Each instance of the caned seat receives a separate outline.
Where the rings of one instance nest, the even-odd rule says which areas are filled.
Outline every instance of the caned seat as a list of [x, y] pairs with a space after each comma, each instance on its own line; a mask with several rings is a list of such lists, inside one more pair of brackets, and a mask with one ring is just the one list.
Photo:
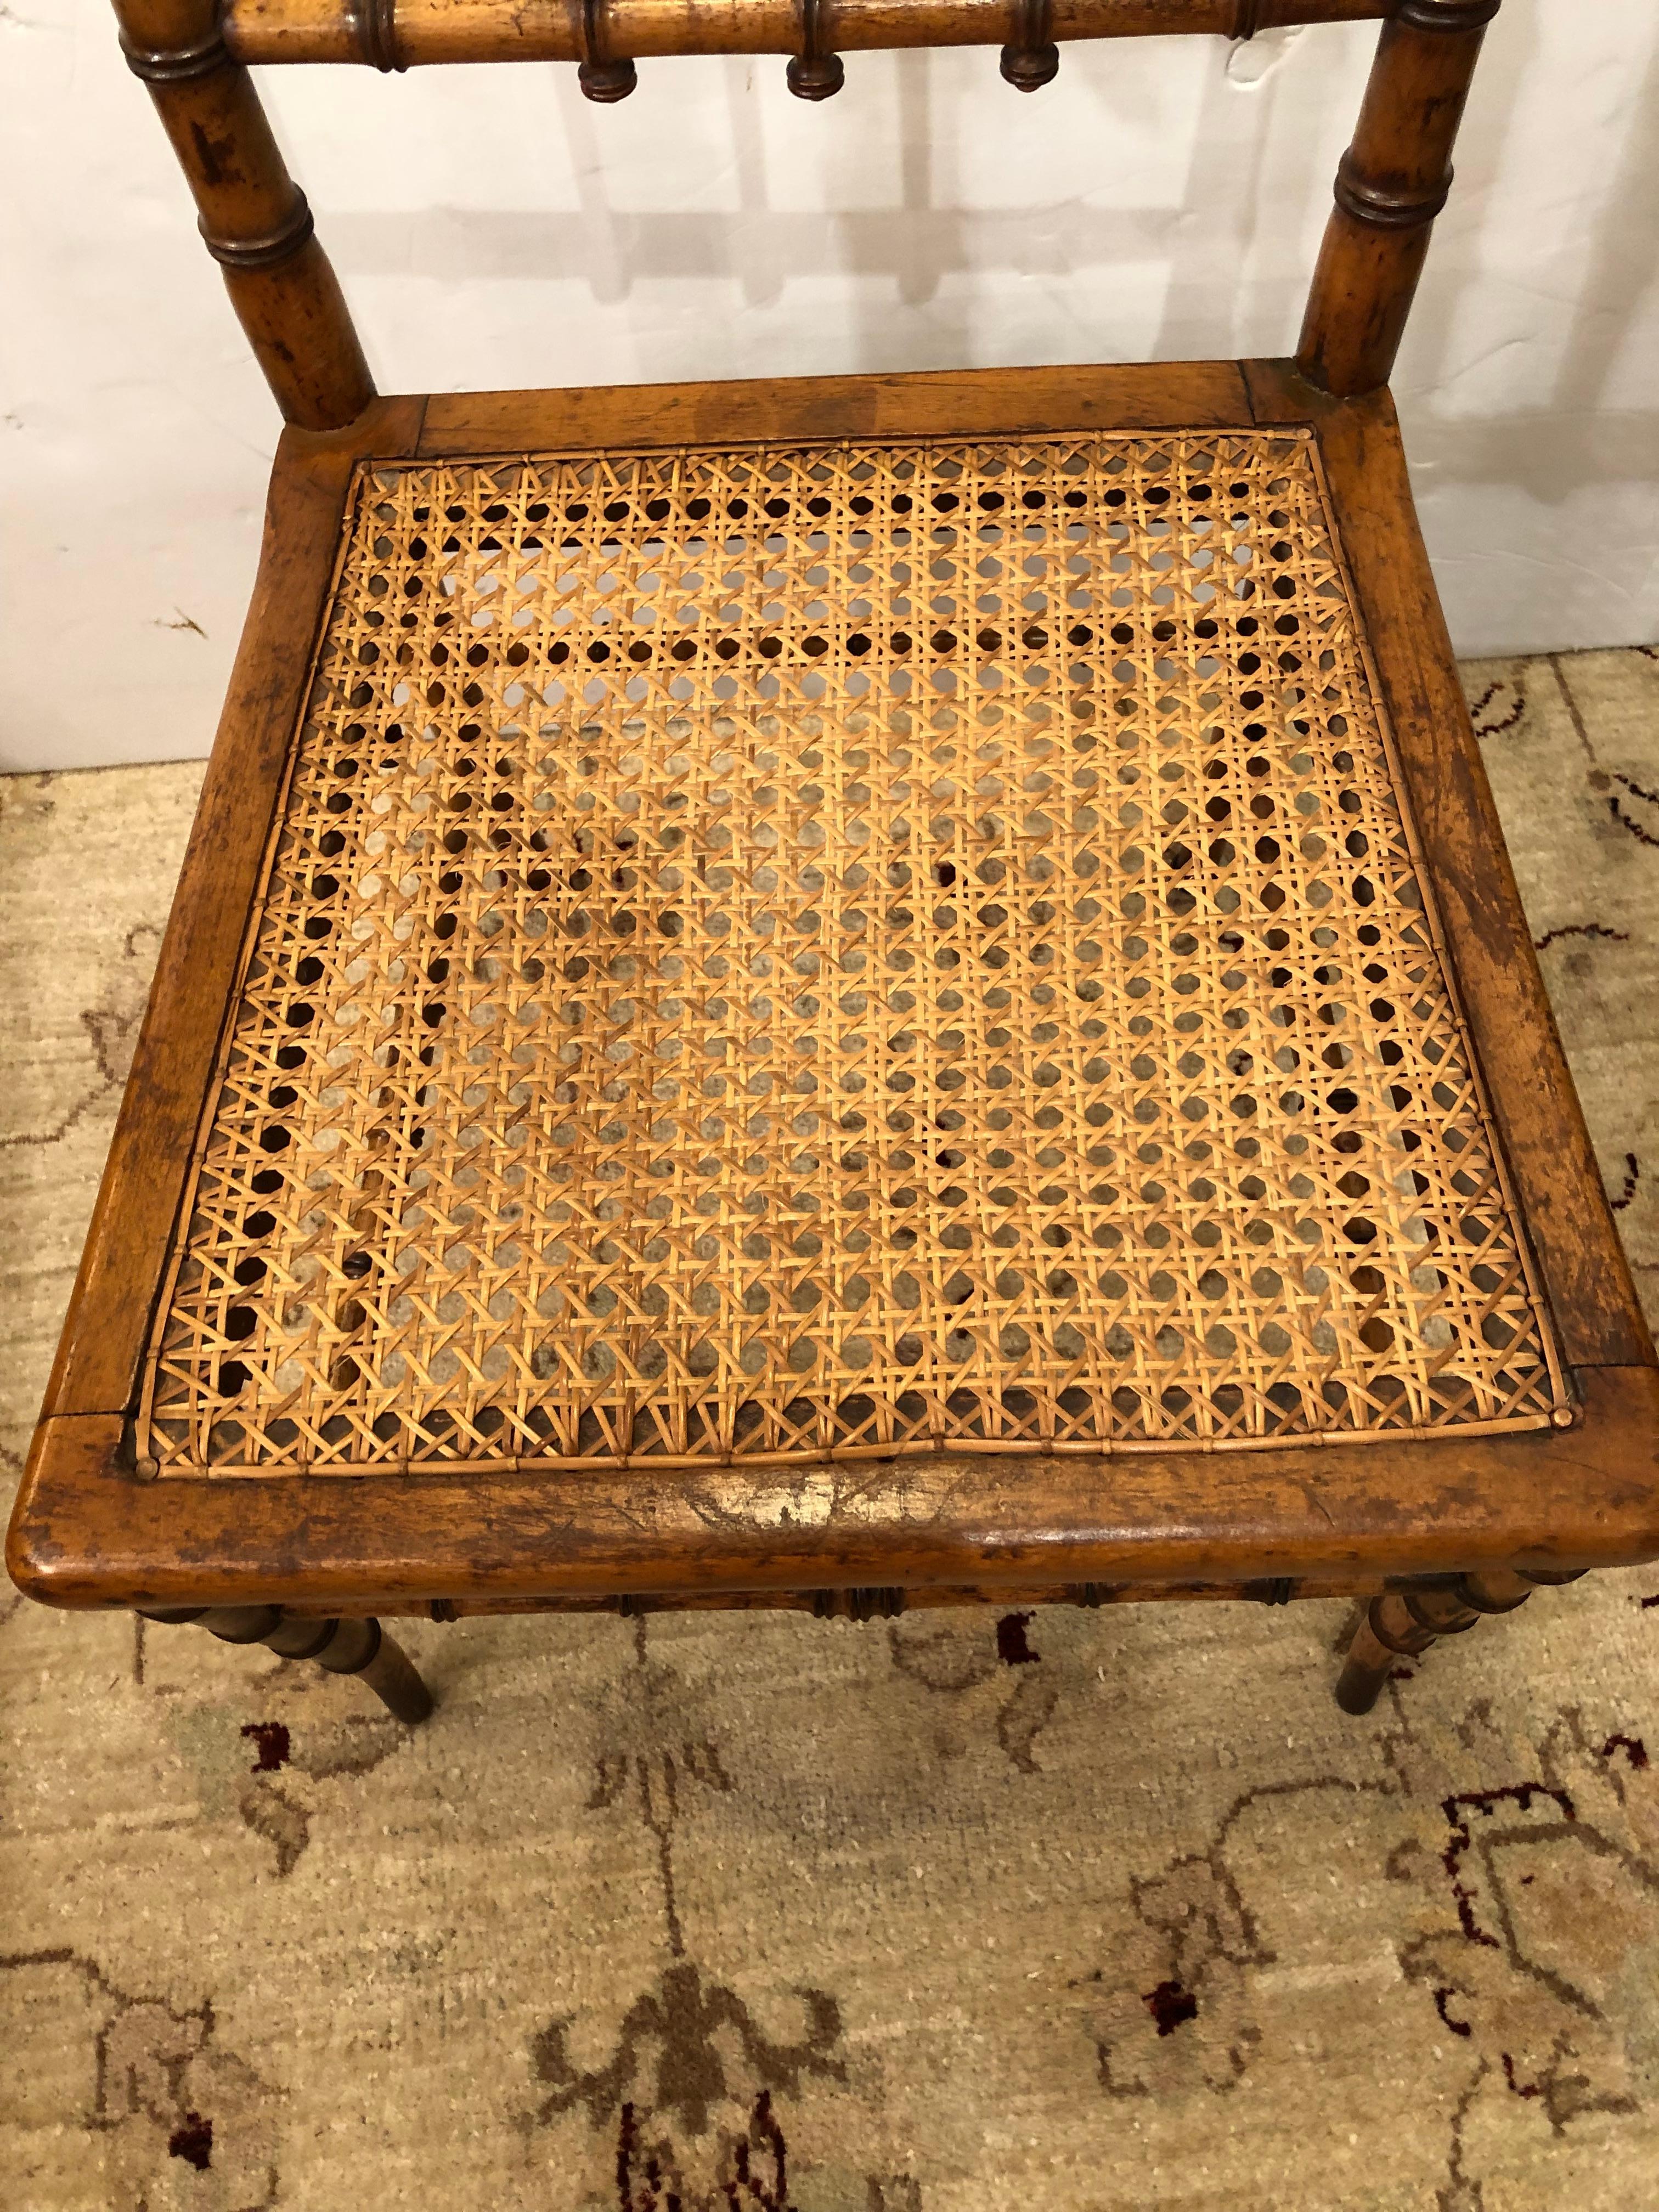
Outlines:
[[[130, 58], [161, 107], [237, 308], [285, 413], [258, 584], [9, 1547], [13, 1575], [48, 1602], [126, 1606], [359, 1673], [407, 1719], [427, 1701], [374, 1612], [785, 1604], [863, 1618], [917, 1603], [1349, 1593], [1370, 1601], [1338, 1695], [1364, 1711], [1397, 1656], [1591, 1568], [1659, 1554], [1659, 1376], [1544, 995], [1418, 530], [1387, 384], [1492, 0], [1102, 0], [711, 9], [684, 0], [498, 13], [469, 0], [118, 0]], [[573, 58], [597, 100], [631, 90], [634, 53], [790, 47], [797, 92], [833, 94], [843, 47], [1005, 35], [1004, 76], [1028, 88], [1054, 73], [1057, 38], [1388, 15], [1295, 359], [379, 398], [245, 63]]]
[[363, 465], [354, 483], [314, 677], [270, 842], [147, 1364], [136, 1446], [165, 1476], [964, 1451], [1104, 1451], [1541, 1429], [1567, 1404], [1440, 936], [1309, 429], [805, 444]]

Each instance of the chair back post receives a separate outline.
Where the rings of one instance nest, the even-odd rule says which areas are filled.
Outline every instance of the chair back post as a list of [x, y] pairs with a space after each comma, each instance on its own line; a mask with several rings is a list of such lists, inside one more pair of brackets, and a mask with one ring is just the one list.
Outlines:
[[1297, 355], [1297, 368], [1309, 381], [1339, 398], [1377, 390], [1389, 378], [1425, 262], [1433, 222], [1445, 204], [1452, 179], [1450, 155], [1486, 27], [1501, 0], [1398, 0], [1392, 18], [1384, 25], [1352, 144], [1339, 166], [1332, 213], [1311, 289]]
[[246, 69], [231, 60], [221, 34], [216, 0], [114, 0], [128, 65], [146, 82], [197, 203], [203, 240], [222, 268], [231, 301], [286, 421], [307, 429], [339, 428], [354, 420], [375, 396], [373, 381], [332, 268], [313, 234], [312, 215], [303, 193], [289, 176]]
[[[728, 51], [771, 43], [800, 15], [806, 26], [791, 80], [804, 96], [823, 98], [842, 81], [835, 33], [849, 45], [930, 43], [1003, 30], [1012, 38], [1004, 71], [1022, 86], [1052, 75], [1055, 37], [1221, 29], [1243, 37], [1274, 22], [1352, 20], [1390, 7], [1352, 145], [1339, 167], [1334, 210], [1313, 283], [1297, 362], [1305, 378], [1337, 397], [1356, 396], [1387, 383], [1420, 273], [1431, 227], [1450, 186], [1449, 155], [1486, 27], [1501, 0], [1011, 0], [968, 11], [958, 0], [894, 0], [864, 15], [822, 1], [759, 0], [741, 16], [710, 0], [584, 0], [579, 18], [555, 7], [538, 40], [498, 20], [504, 0], [479, 0], [434, 11], [434, 0], [412, 0], [401, 17], [395, 0], [113, 0], [130, 66], [147, 83], [199, 208], [200, 229], [285, 419], [319, 431], [352, 422], [376, 395], [362, 349], [303, 193], [289, 176], [246, 69], [246, 60], [359, 59], [398, 70], [419, 59], [494, 58], [544, 50], [580, 59], [589, 96], [616, 100], [633, 87], [633, 61], [613, 58], [617, 50]], [[420, 33], [435, 23], [445, 35], [429, 52]]]

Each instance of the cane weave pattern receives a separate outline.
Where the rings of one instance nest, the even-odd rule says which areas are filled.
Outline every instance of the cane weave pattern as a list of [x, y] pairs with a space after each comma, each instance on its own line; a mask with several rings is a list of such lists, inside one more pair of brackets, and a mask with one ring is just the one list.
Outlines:
[[149, 1364], [140, 1448], [178, 1474], [982, 1449], [1205, 1448], [1542, 1425], [1562, 1403], [1559, 1379], [1440, 955], [1310, 437], [1275, 432], [1109, 434], [372, 465], [362, 474]]

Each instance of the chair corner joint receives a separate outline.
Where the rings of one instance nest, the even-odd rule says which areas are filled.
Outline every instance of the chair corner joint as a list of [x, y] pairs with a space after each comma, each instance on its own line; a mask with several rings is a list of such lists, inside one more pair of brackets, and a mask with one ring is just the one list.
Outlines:
[[183, 47], [155, 49], [136, 46], [124, 31], [118, 42], [130, 71], [149, 85], [176, 85], [204, 77], [231, 65], [231, 57], [217, 23], [208, 37]]

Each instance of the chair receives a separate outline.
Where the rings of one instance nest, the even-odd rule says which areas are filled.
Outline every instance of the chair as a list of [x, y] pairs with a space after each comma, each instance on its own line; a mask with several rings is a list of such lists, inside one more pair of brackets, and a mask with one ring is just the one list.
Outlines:
[[[406, 1719], [429, 1702], [378, 1615], [776, 1605], [863, 1620], [917, 1605], [1349, 1595], [1368, 1601], [1338, 1696], [1365, 1711], [1395, 1659], [1583, 1572], [1659, 1553], [1659, 1377], [1545, 998], [1419, 537], [1386, 382], [1449, 176], [1453, 140], [1492, 0], [584, 0], [117, 1], [130, 63], [148, 84], [200, 206], [202, 231], [284, 416], [258, 586], [9, 1546], [13, 1576], [47, 1603], [135, 1609], [358, 1673]], [[1013, 85], [1046, 82], [1064, 39], [1387, 17], [1294, 359], [381, 398], [251, 84], [250, 63], [575, 60], [592, 98], [623, 97], [640, 59], [694, 51], [785, 52], [798, 94], [832, 94], [845, 51], [1000, 38]]]

